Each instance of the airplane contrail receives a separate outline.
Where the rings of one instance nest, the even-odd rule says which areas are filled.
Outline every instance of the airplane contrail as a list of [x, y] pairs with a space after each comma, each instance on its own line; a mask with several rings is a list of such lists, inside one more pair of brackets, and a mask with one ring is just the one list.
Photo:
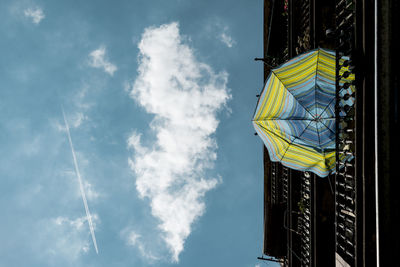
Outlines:
[[87, 202], [82, 180], [78, 166], [74, 148], [73, 146], [71, 137], [68, 123], [65, 115], [63, 107], [62, 110], [63, 115], [64, 119], [65, 125], [67, 131], [69, 143], [71, 148], [76, 174], [77, 175], [80, 187], [80, 190], [86, 213], [86, 215], [88, 222], [90, 230], [93, 243], [97, 254], [98, 254], [98, 249], [93, 226], [92, 219], [89, 208]]

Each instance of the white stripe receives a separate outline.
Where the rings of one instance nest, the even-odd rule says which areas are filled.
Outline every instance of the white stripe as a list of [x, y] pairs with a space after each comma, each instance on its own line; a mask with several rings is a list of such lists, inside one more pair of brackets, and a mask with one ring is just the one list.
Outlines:
[[85, 210], [87, 219], [89, 226], [92, 239], [97, 255], [98, 253], [98, 249], [93, 226], [92, 219], [88, 205], [83, 185], [82, 180], [78, 166], [74, 148], [73, 146], [71, 137], [68, 123], [65, 115], [63, 107], [62, 110], [63, 115], [64, 119], [65, 125], [67, 131], [69, 143], [71, 148], [72, 155], [73, 157], [76, 174], [78, 178], [80, 189], [81, 194], [84, 205]]
[[375, 127], [375, 148], [374, 146], [375, 152], [375, 188], [376, 222], [376, 266], [379, 267], [380, 265], [380, 260], [379, 255], [380, 257], [379, 238], [379, 216], [378, 185], [378, 160], [379, 156], [378, 149], [378, 80], [377, 82], [378, 76], [377, 70], [378, 58], [377, 60], [378, 52], [378, 33], [377, 35], [378, 29], [378, 23], [377, 6], [378, 8], [377, 0], [374, 0], [374, 15], [375, 29], [374, 39], [375, 37], [374, 44], [374, 66], [375, 64], [374, 71], [374, 101], [375, 123], [374, 121]]

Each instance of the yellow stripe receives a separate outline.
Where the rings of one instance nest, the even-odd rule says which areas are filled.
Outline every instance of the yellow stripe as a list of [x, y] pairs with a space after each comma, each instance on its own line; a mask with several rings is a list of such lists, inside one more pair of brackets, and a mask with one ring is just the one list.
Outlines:
[[255, 117], [256, 120], [267, 118], [274, 118], [278, 116], [285, 106], [285, 102], [283, 100], [287, 98], [287, 93], [283, 85], [273, 73], [270, 78], [270, 86], [264, 90], [266, 90], [266, 95], [263, 102], [258, 104], [262, 106], [261, 107]]

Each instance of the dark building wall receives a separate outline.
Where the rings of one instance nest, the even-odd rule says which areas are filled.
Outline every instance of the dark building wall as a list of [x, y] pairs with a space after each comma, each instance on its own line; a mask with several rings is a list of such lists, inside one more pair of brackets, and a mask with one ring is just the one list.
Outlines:
[[379, 244], [380, 262], [381, 266], [391, 266], [398, 265], [397, 255], [400, 248], [400, 232], [398, 224], [400, 208], [398, 188], [395, 185], [398, 179], [398, 162], [399, 140], [400, 136], [399, 127], [399, 71], [396, 67], [399, 57], [399, 16], [400, 12], [399, 1], [382, 0], [377, 7], [377, 21], [378, 25], [377, 48], [377, 97], [378, 119], [377, 123], [378, 129], [378, 152], [377, 156], [378, 168], [379, 210]]
[[[269, 75], [270, 63], [275, 63], [316, 47], [339, 48], [338, 38], [346, 39], [350, 47], [346, 44], [342, 47], [350, 56], [356, 77], [356, 99], [354, 123], [350, 126], [355, 129], [354, 142], [355, 159], [352, 164], [354, 170], [346, 174], [353, 175], [357, 190], [352, 194], [357, 204], [354, 213], [356, 220], [355, 239], [351, 241], [355, 244], [356, 250], [352, 252], [350, 246], [341, 252], [344, 259], [348, 259], [350, 266], [376, 266], [377, 258], [377, 239], [379, 243], [379, 253], [380, 266], [393, 266], [393, 257], [400, 248], [400, 234], [398, 226], [400, 204], [396, 186], [397, 176], [397, 153], [399, 149], [399, 71], [394, 70], [399, 58], [400, 43], [396, 37], [399, 33], [399, 1], [382, 0], [375, 7], [375, 1], [369, 0], [289, 1], [292, 8], [286, 16], [278, 15], [271, 19], [272, 2], [281, 3], [285, 1], [264, 0], [265, 24], [264, 33], [265, 43], [269, 43], [264, 49], [264, 58], [268, 61], [265, 65], [265, 78]], [[287, 179], [288, 191], [286, 204], [277, 208], [273, 208], [271, 197], [271, 173], [274, 165], [277, 177], [283, 178], [282, 166], [269, 162], [267, 153], [264, 153], [265, 175], [265, 220], [264, 253], [281, 257], [285, 254], [286, 266], [300, 266], [299, 255], [301, 239], [295, 231], [299, 221], [294, 214], [299, 211], [299, 201], [298, 184], [303, 174], [290, 170]], [[313, 179], [312, 208], [312, 260], [309, 266], [333, 266], [335, 249], [331, 244], [335, 244], [333, 237], [338, 235], [332, 230], [335, 214], [332, 210], [332, 194], [328, 179]], [[338, 17], [346, 18], [349, 13], [340, 13], [339, 7], [348, 6], [350, 12], [354, 12], [354, 21], [345, 23], [352, 27], [350, 35], [338, 37], [342, 32], [336, 32], [336, 38], [330, 39], [325, 35], [326, 29], [338, 27]], [[378, 185], [379, 232], [376, 234], [376, 212], [375, 185], [376, 181]], [[280, 238], [277, 229], [282, 230], [281, 223], [286, 227], [286, 238]], [[377, 42], [375, 46], [375, 11], [377, 15]], [[377, 52], [377, 62], [375, 58], [375, 48]], [[352, 253], [353, 260], [348, 256]], [[282, 11], [282, 6], [277, 8]]]
[[[286, 237], [286, 233], [283, 226], [284, 212], [285, 206], [279, 197], [273, 200], [272, 193], [279, 194], [276, 192], [272, 192], [271, 181], [272, 183], [271, 176], [272, 169], [267, 150], [263, 146], [264, 168], [264, 229], [263, 254], [278, 258], [283, 258], [286, 254], [286, 248], [287, 244]], [[276, 30], [282, 21], [280, 14], [273, 14], [282, 4], [277, 3], [276, 6], [273, 1], [264, 0], [264, 58], [271, 54], [276, 57], [281, 51], [282, 36], [282, 32]], [[270, 68], [269, 64], [264, 64], [264, 83], [270, 72]], [[281, 40], [277, 42], [268, 42], [271, 38], [274, 40]], [[278, 184], [274, 186], [279, 188]], [[276, 25], [273, 28], [272, 25]], [[271, 64], [275, 64], [272, 61]], [[275, 181], [279, 183], [281, 181]], [[285, 40], [286, 37], [282, 39]]]
[[316, 225], [316, 242], [315, 246], [316, 254], [316, 262], [315, 266], [324, 266], [326, 267], [335, 266], [335, 253], [334, 255], [335, 247], [335, 228], [334, 224], [335, 218], [335, 209], [334, 189], [332, 183], [333, 177], [322, 178], [316, 177], [315, 182], [315, 201], [316, 209], [315, 207]]
[[[281, 258], [285, 258], [287, 266], [298, 266], [306, 264], [313, 266], [334, 266], [334, 207], [332, 186], [327, 179], [320, 178], [308, 173], [306, 179], [304, 173], [288, 169], [277, 163], [271, 163], [264, 147], [264, 163], [265, 187], [264, 198], [265, 203], [264, 218], [264, 254]], [[284, 15], [283, 1], [272, 1], [264, 1], [264, 59], [266, 63], [264, 67], [264, 80], [268, 77], [271, 67], [279, 64], [289, 59], [289, 55], [294, 56], [316, 47], [315, 45], [330, 48], [334, 45], [334, 41], [327, 39], [325, 35], [325, 29], [331, 27], [334, 20], [332, 12], [334, 6], [331, 1], [317, 5], [312, 1], [288, 1], [293, 7]], [[310, 190], [308, 201], [302, 201], [302, 185]], [[279, 190], [271, 190], [273, 182]], [[272, 199], [271, 195], [274, 191], [276, 200]], [[309, 213], [305, 214], [304, 210], [308, 210]], [[305, 186], [306, 180], [310, 182]], [[286, 187], [286, 191], [280, 189]], [[318, 12], [318, 16], [313, 15]]]
[[265, 147], [263, 148], [264, 152], [264, 237], [263, 254], [271, 256], [277, 258], [283, 258], [286, 254], [286, 233], [283, 224], [285, 205], [277, 200], [277, 203], [272, 201], [271, 196], [271, 179], [270, 175], [271, 171], [271, 163], [269, 159], [268, 153]]
[[357, 84], [358, 89], [356, 101], [358, 102], [356, 113], [357, 135], [356, 151], [358, 151], [356, 163], [358, 166], [358, 187], [360, 188], [358, 196], [359, 208], [359, 214], [362, 219], [358, 226], [359, 232], [358, 245], [358, 266], [376, 266], [376, 220], [375, 177], [375, 115], [374, 107], [375, 105], [374, 86], [375, 80], [374, 76], [375, 64], [374, 59], [375, 41], [374, 1], [367, 0], [356, 1], [356, 15], [355, 50], [356, 76], [358, 77]]

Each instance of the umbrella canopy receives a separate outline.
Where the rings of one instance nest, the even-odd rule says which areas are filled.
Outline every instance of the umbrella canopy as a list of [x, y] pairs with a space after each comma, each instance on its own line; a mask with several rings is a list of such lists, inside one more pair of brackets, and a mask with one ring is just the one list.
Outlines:
[[336, 128], [335, 113], [336, 92], [335, 87], [335, 52], [319, 48], [298, 56], [271, 71], [259, 99], [253, 119], [254, 128], [263, 141], [268, 150], [271, 161], [278, 161], [290, 168], [303, 171], [311, 171], [323, 178], [335, 170], [335, 153], [336, 141], [335, 132]]

